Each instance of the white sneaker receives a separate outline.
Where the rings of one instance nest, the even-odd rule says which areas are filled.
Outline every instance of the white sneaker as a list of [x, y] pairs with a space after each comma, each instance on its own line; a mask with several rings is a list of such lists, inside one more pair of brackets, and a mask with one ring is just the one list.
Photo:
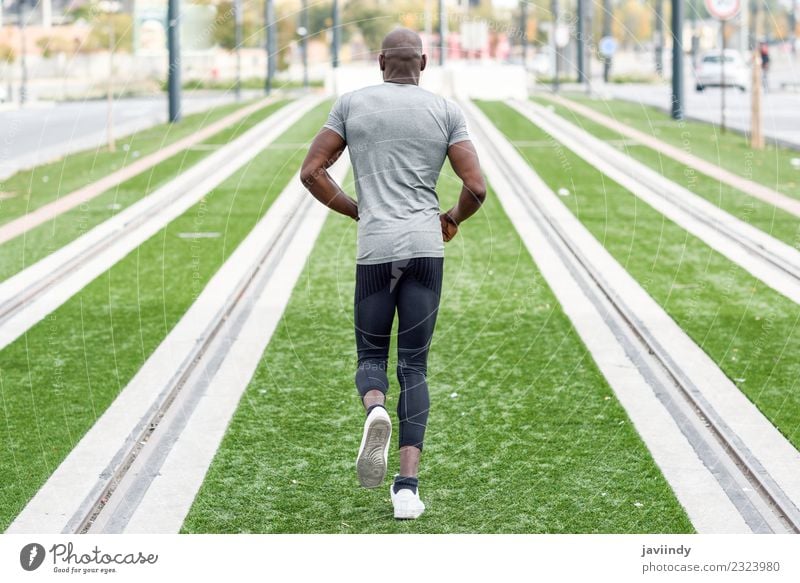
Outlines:
[[419, 496], [419, 487], [416, 493], [407, 488], [402, 488], [396, 494], [394, 491], [394, 483], [390, 487], [390, 494], [394, 510], [394, 517], [397, 519], [416, 519], [424, 512], [425, 506]]
[[389, 445], [392, 429], [390, 417], [384, 407], [374, 407], [365, 421], [363, 435], [356, 463], [357, 472], [360, 484], [366, 488], [373, 488], [379, 486], [386, 476]]

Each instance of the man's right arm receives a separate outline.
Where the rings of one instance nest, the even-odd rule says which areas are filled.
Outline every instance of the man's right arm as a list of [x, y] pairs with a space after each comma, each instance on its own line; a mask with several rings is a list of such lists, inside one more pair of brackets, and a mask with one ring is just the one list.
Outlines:
[[[481, 171], [477, 153], [471, 141], [465, 140], [452, 144], [448, 149], [448, 158], [453, 169], [462, 182], [462, 189], [456, 205], [443, 214], [443, 219], [451, 222], [456, 228], [465, 220], [477, 212], [484, 201], [486, 196], [486, 185]], [[454, 231], [447, 240], [455, 235]]]

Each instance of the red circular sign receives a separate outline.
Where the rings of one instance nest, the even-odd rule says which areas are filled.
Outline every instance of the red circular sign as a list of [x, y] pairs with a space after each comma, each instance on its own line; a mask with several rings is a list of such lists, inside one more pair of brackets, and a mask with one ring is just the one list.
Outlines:
[[740, 0], [705, 0], [706, 7], [711, 15], [718, 20], [729, 20], [738, 14], [741, 4]]

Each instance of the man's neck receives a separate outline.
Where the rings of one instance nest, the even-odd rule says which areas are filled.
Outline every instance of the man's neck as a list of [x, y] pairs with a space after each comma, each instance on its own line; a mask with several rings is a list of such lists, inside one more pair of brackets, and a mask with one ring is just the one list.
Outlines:
[[419, 85], [419, 75], [411, 73], [404, 73], [402, 74], [393, 74], [388, 76], [384, 74], [384, 82], [398, 84]]

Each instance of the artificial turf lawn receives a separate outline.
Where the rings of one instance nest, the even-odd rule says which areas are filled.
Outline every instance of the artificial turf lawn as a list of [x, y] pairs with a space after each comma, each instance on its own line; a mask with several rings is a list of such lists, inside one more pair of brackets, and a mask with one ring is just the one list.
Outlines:
[[[77, 189], [96, 181], [111, 173], [124, 167], [135, 161], [210, 125], [250, 103], [233, 103], [219, 106], [184, 117], [180, 122], [175, 124], [163, 123], [116, 140], [116, 152], [111, 152], [104, 146], [71, 153], [56, 161], [18, 172], [14, 175], [0, 182], [0, 191], [15, 194], [12, 198], [0, 199], [0, 225], [25, 214]], [[14, 129], [9, 127], [9, 133], [13, 134]]]
[[748, 137], [734, 131], [721, 133], [718, 126], [707, 122], [686, 120], [677, 121], [658, 108], [638, 103], [612, 99], [604, 100], [590, 99], [585, 96], [567, 94], [566, 97], [697, 156], [705, 159], [733, 173], [763, 184], [788, 196], [800, 199], [800, 168], [792, 167], [791, 160], [800, 156], [797, 150], [776, 146], [766, 137], [766, 147], [760, 151], [750, 149]]
[[800, 392], [797, 387], [800, 376], [800, 306], [776, 292], [641, 201], [588, 164], [508, 106], [498, 102], [483, 102], [479, 106], [513, 142], [537, 141], [544, 145], [538, 147], [517, 145], [517, 149], [552, 189], [568, 188], [570, 195], [561, 199], [598, 240], [639, 282], [651, 295], [796, 447], [800, 447]]
[[[331, 103], [322, 103], [276, 140], [275, 146], [266, 149], [200, 201], [102, 275], [0, 353], [0, 401], [2, 408], [0, 427], [0, 531], [3, 531], [133, 376], [187, 310], [207, 282], [259, 220], [298, 169], [306, 150], [297, 143], [309, 141], [324, 121]], [[219, 232], [221, 237], [185, 239], [178, 234], [189, 232]]]
[[[623, 151], [628, 155], [650, 167], [674, 182], [707, 200], [730, 214], [795, 247], [800, 243], [800, 222], [797, 217], [704, 174], [648, 147], [634, 143], [620, 134], [601, 125], [563, 106], [542, 98], [535, 98], [536, 102], [547, 107], [553, 107], [556, 113], [600, 139], [612, 142], [613, 146]], [[697, 141], [705, 143], [709, 135], [684, 130], [687, 147], [693, 151]], [[721, 145], [719, 156], [742, 157], [741, 152], [726, 142]], [[754, 161], [751, 157], [746, 163], [753, 165]], [[743, 156], [753, 155], [753, 150]], [[792, 172], [798, 173], [800, 179], [800, 173], [790, 168]], [[733, 151], [729, 155], [728, 148]], [[669, 127], [670, 132], [675, 130]]]
[[207, 148], [192, 148], [182, 151], [83, 204], [57, 216], [51, 220], [0, 246], [0, 282], [55, 251], [159, 188], [208, 156], [213, 150], [235, 139], [271, 115], [287, 102], [278, 101], [249, 115], [238, 122], [198, 144]]
[[[353, 382], [356, 360], [352, 318], [356, 225], [342, 216], [330, 215], [281, 320], [243, 397], [181, 531], [186, 532], [382, 533], [525, 532], [693, 532], [692, 524], [538, 271], [492, 193], [483, 208], [447, 247], [443, 296], [429, 361], [431, 408], [420, 473], [420, 493], [428, 508], [418, 521], [394, 521], [388, 488], [397, 466], [396, 383], [392, 377], [387, 406], [395, 423], [386, 484], [372, 491], [358, 487], [354, 464], [365, 418]], [[457, 195], [460, 185], [448, 169], [440, 180], [444, 209]]]

